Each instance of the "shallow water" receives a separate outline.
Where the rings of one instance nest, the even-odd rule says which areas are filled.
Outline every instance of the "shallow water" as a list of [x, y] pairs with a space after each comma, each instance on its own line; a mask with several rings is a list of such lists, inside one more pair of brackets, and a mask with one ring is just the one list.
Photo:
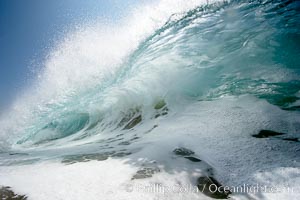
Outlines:
[[[156, 172], [142, 183], [158, 182], [164, 184], [195, 184], [197, 177], [206, 174], [208, 169], [214, 169], [214, 174], [222, 183], [230, 185], [257, 184], [282, 185], [299, 182], [299, 139], [300, 57], [300, 6], [299, 1], [214, 1], [209, 4], [204, 1], [195, 1], [187, 3], [162, 1], [133, 11], [122, 26], [91, 24], [69, 33], [50, 53], [34, 85], [21, 95], [9, 113], [2, 115], [0, 133], [1, 143], [0, 166], [1, 184], [10, 186], [34, 199], [44, 199], [48, 196], [52, 199], [77, 199], [88, 194], [92, 200], [100, 196], [105, 199], [138, 199], [139, 193], [120, 192], [120, 185], [132, 183], [131, 179], [141, 166], [145, 166]], [[203, 194], [188, 194], [165, 196], [147, 193], [143, 196], [147, 199], [159, 198], [172, 199], [184, 197], [189, 199], [206, 198]], [[196, 153], [195, 157], [188, 159], [178, 157], [171, 152], [177, 147], [189, 147]], [[251, 137], [262, 129], [273, 130], [285, 134], [267, 139]], [[259, 194], [233, 194], [234, 199], [242, 199], [251, 196], [272, 200], [273, 194], [260, 192]], [[282, 193], [281, 199], [296, 198], [300, 193]], [[57, 186], [36, 189], [36, 184], [46, 184], [46, 180]], [[60, 190], [69, 183], [71, 195]], [[100, 184], [105, 192], [97, 192], [94, 184]], [[27, 181], [21, 178], [25, 173], [32, 186], [27, 186]], [[74, 191], [80, 188], [88, 188], [80, 194]], [[77, 183], [85, 175], [89, 178]], [[110, 191], [112, 187], [118, 187], [117, 191]], [[286, 179], [283, 183], [279, 181], [282, 177]], [[200, 163], [191, 161], [198, 159]], [[294, 184], [298, 190], [300, 185]], [[111, 175], [116, 174], [121, 178]]]

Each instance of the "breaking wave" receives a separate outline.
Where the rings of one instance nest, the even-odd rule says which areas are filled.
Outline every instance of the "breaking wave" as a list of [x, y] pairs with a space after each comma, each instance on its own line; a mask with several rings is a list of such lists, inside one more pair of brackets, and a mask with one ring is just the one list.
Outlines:
[[1, 127], [2, 149], [31, 149], [56, 148], [94, 144], [110, 138], [116, 138], [119, 134], [130, 130], [144, 122], [153, 120], [160, 117], [172, 118], [172, 113], [179, 113], [183, 107], [197, 101], [214, 101], [229, 96], [239, 96], [248, 95], [267, 100], [270, 103], [290, 112], [299, 110], [300, 73], [299, 69], [300, 57], [300, 6], [298, 1], [192, 1], [188, 3], [179, 0], [175, 3], [166, 1], [133, 9], [128, 16], [116, 25], [106, 25], [94, 22], [67, 33], [62, 41], [58, 42], [46, 58], [43, 69], [37, 74], [35, 84], [17, 99], [10, 112], [2, 116]]

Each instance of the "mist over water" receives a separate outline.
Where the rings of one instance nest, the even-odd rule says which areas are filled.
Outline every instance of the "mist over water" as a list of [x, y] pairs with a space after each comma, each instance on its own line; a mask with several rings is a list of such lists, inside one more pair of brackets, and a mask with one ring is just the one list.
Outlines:
[[3, 116], [1, 122], [1, 138], [7, 141], [6, 146], [17, 145], [25, 146], [57, 140], [70, 136], [70, 142], [78, 136], [100, 134], [102, 129], [115, 129], [124, 116], [136, 109], [142, 114], [144, 120], [150, 120], [155, 110], [154, 105], [159, 101], [164, 100], [171, 111], [175, 111], [188, 102], [219, 99], [225, 96], [238, 96], [248, 94], [261, 98], [283, 109], [289, 109], [298, 105], [300, 83], [299, 74], [299, 3], [292, 1], [225, 1], [215, 2], [197, 1], [172, 3], [162, 0], [158, 5], [145, 6], [135, 9], [117, 25], [89, 24], [66, 34], [65, 38], [53, 48], [46, 60], [44, 69], [40, 72], [34, 85], [17, 99], [11, 112]]
[[[300, 2], [287, 0], [246, 1], [180, 1], [163, 0], [130, 8], [126, 16], [114, 23], [105, 23], [94, 20], [73, 28], [49, 51], [42, 68], [36, 75], [34, 83], [18, 97], [9, 111], [0, 116], [0, 185], [8, 185], [34, 199], [100, 199], [120, 199], [124, 198], [140, 199], [141, 193], [124, 191], [120, 188], [129, 183], [195, 184], [200, 176], [214, 176], [223, 183], [234, 185], [251, 184], [271, 184], [280, 185], [293, 183], [299, 190], [300, 176], [299, 138], [300, 78]], [[187, 147], [193, 157], [184, 157], [173, 154], [176, 147]], [[264, 138], [257, 134], [264, 129], [275, 131], [275, 137]], [[299, 194], [276, 193], [276, 198], [287, 199], [298, 198]], [[273, 194], [258, 193], [256, 197], [274, 200]], [[135, 182], [135, 177], [141, 177], [141, 171], [151, 174], [140, 182]], [[183, 197], [173, 193], [161, 199], [179, 199]], [[199, 199], [199, 194], [185, 194], [185, 199]], [[144, 199], [159, 198], [154, 194], [142, 194]], [[235, 199], [248, 199], [247, 195], [232, 194]]]
[[[101, 142], [104, 138], [115, 137], [129, 125], [130, 120], [137, 119], [143, 123], [156, 119], [158, 115], [163, 115], [167, 118], [172, 118], [172, 114], [178, 114], [188, 105], [201, 101], [216, 101], [228, 97], [236, 97], [247, 95], [251, 98], [258, 98], [289, 112], [298, 112], [299, 108], [300, 70], [299, 72], [300, 55], [299, 42], [300, 4], [296, 1], [208, 1], [187, 1], [162, 1], [151, 5], [145, 5], [134, 9], [116, 25], [110, 24], [92, 23], [69, 32], [65, 36], [50, 52], [45, 60], [44, 67], [36, 78], [35, 84], [17, 99], [11, 111], [1, 117], [1, 146], [2, 150], [13, 149], [53, 149], [87, 144], [86, 151], [93, 145]], [[155, 107], [160, 104], [166, 109], [159, 114]]]

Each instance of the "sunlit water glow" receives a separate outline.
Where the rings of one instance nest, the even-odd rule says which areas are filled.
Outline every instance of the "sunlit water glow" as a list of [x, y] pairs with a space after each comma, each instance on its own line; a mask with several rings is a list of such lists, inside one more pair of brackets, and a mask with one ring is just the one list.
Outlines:
[[[262, 173], [274, 171], [272, 178], [275, 184], [281, 174], [289, 178], [286, 182], [292, 181], [300, 183], [299, 168], [298, 143], [290, 143], [279, 139], [262, 140], [251, 137], [262, 129], [267, 129], [287, 133], [289, 137], [299, 138], [300, 126], [299, 120], [300, 94], [300, 3], [295, 1], [210, 1], [163, 1], [133, 9], [130, 15], [120, 21], [118, 25], [92, 23], [67, 33], [64, 39], [51, 50], [34, 85], [18, 98], [10, 112], [2, 116], [0, 133], [1, 143], [0, 175], [8, 177], [0, 180], [0, 184], [13, 186], [18, 191], [27, 194], [34, 199], [54, 198], [78, 199], [88, 194], [92, 200], [100, 196], [105, 199], [122, 198], [129, 193], [114, 191], [108, 194], [104, 192], [128, 182], [140, 162], [147, 163], [153, 160], [162, 166], [161, 175], [149, 180], [172, 184], [179, 180], [186, 184], [195, 182], [195, 177], [190, 175], [197, 167], [175, 162], [170, 152], [178, 146], [187, 146], [193, 150], [216, 170], [216, 174], [225, 184], [262, 183], [269, 179]], [[41, 170], [49, 172], [48, 181], [57, 186], [34, 189], [36, 185], [47, 183], [38, 181], [40, 176], [46, 176]], [[78, 194], [68, 194], [60, 190], [66, 182], [72, 186], [69, 190], [74, 190], [86, 187], [91, 189]], [[94, 179], [95, 170], [100, 174], [114, 166], [121, 170], [116, 172], [121, 177], [115, 177], [110, 173]], [[22, 169], [29, 171], [25, 179], [33, 179], [32, 186], [26, 186], [26, 180], [22, 180]], [[67, 174], [62, 184], [55, 178], [58, 173]], [[200, 194], [189, 194], [188, 199], [197, 199]], [[96, 192], [95, 183], [103, 188], [102, 193]], [[138, 194], [133, 192], [129, 199], [139, 199]], [[81, 173], [88, 177], [80, 184]], [[153, 199], [153, 194], [145, 194], [144, 198]], [[273, 194], [262, 194], [271, 199]], [[166, 199], [181, 198], [175, 195]], [[100, 184], [101, 180], [105, 180], [106, 184]], [[15, 173], [6, 170], [14, 169]], [[287, 198], [284, 193], [281, 199]], [[109, 185], [117, 179], [117, 183]]]

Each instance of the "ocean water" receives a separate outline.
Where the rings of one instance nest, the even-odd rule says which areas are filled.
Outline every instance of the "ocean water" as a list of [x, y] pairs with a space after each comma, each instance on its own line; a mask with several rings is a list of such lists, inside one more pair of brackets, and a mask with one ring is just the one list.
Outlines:
[[[186, 192], [146, 191], [145, 187], [155, 183], [165, 187], [197, 185], [197, 178], [207, 175], [209, 170], [213, 170], [213, 176], [226, 186], [235, 187], [245, 184], [281, 188], [276, 192], [237, 192], [230, 195], [234, 199], [297, 199], [300, 195], [300, 159], [299, 155], [300, 113], [300, 2], [291, 0], [239, 1], [173, 1], [163, 0], [135, 8], [116, 24], [107, 24], [93, 21], [70, 30], [50, 51], [32, 86], [20, 94], [9, 111], [0, 116], [0, 185], [9, 186], [19, 193], [28, 195], [29, 199], [141, 199], [210, 199], [202, 193]], [[184, 147], [192, 150], [201, 162], [194, 162], [174, 154], [173, 149]], [[265, 129], [285, 134], [267, 138], [256, 138], [252, 136]], [[151, 170], [149, 177], [135, 178], [139, 171], [147, 168]], [[286, 191], [287, 186], [293, 188], [294, 192]]]

